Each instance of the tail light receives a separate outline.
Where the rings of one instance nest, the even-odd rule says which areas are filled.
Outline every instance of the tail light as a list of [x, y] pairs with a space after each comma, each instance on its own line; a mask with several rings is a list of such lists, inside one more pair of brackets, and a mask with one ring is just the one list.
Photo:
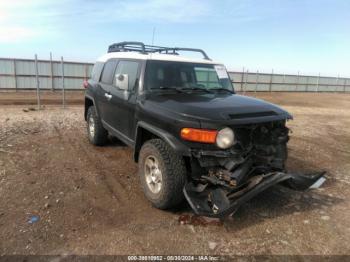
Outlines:
[[84, 80], [83, 83], [83, 87], [86, 89], [87, 88], [89, 84], [87, 80]]

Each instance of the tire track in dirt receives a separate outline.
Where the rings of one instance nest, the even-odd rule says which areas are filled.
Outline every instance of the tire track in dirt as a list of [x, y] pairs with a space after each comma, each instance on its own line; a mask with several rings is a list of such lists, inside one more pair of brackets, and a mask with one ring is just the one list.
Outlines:
[[113, 198], [115, 198], [121, 205], [125, 205], [126, 201], [128, 200], [127, 195], [127, 191], [126, 193], [125, 187], [119, 180], [115, 179], [112, 180], [112, 174], [105, 170], [110, 170], [112, 169], [107, 160], [103, 156], [100, 152], [95, 152], [95, 154], [91, 155], [92, 152], [86, 148], [88, 146], [83, 143], [78, 145], [81, 150], [84, 151], [85, 155], [93, 165], [94, 169], [98, 175], [96, 178], [104, 185]]
[[[75, 128], [63, 136], [61, 132], [55, 125], [55, 129], [58, 135], [64, 144], [69, 146], [74, 153], [74, 155], [83, 155], [87, 159], [87, 163], [89, 163], [89, 167], [86, 169], [93, 170], [93, 173], [96, 173], [95, 178], [97, 182], [104, 186], [111, 196], [111, 197], [117, 201], [120, 206], [125, 206], [125, 204], [128, 200], [126, 188], [126, 185], [117, 179], [111, 179], [115, 177], [107, 170], [112, 170], [115, 168], [111, 165], [110, 161], [105, 158], [103, 152], [96, 152], [96, 148], [89, 144], [86, 137], [82, 138], [80, 135], [74, 137], [74, 135], [82, 133], [80, 128]], [[103, 150], [107, 150], [104, 147]]]

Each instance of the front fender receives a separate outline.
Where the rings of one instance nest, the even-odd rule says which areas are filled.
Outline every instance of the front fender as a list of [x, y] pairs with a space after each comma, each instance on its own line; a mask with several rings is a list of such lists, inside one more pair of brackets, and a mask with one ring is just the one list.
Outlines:
[[171, 134], [159, 128], [145, 122], [141, 121], [137, 123], [135, 139], [134, 158], [137, 163], [138, 155], [138, 153], [140, 150], [142, 146], [143, 141], [142, 136], [142, 130], [146, 130], [147, 131], [153, 135], [162, 139], [171, 147], [174, 151], [183, 156], [191, 156], [190, 149], [190, 148], [185, 145], [178, 139]]

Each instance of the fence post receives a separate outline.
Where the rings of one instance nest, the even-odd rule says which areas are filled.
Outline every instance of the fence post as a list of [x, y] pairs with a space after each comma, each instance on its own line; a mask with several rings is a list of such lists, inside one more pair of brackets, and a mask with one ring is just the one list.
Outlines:
[[336, 80], [336, 86], [334, 92], [337, 92], [339, 81], [339, 73]]
[[244, 94], [245, 94], [247, 87], [247, 83], [249, 75], [249, 70], [246, 71], [246, 76], [244, 86]]
[[244, 91], [244, 81], [245, 67], [243, 67], [241, 79], [241, 91]]
[[316, 92], [318, 92], [319, 87], [320, 73], [318, 75], [316, 88]]
[[297, 78], [296, 86], [295, 91], [298, 91], [299, 81], [300, 71], [298, 71]]
[[272, 86], [273, 78], [274, 70], [272, 69], [270, 80], [269, 91], [270, 92], [272, 92]]
[[64, 63], [63, 56], [61, 56], [61, 65], [62, 77], [61, 75], [62, 79], [62, 104], [63, 108], [65, 108], [65, 90], [64, 75]]
[[343, 92], [345, 93], [346, 91], [346, 87], [348, 78], [347, 80], [345, 77], [344, 82]]
[[257, 70], [256, 77], [255, 93], [256, 93], [258, 88], [259, 74], [259, 70]]
[[85, 77], [85, 81], [87, 81], [88, 77], [88, 65], [85, 64], [85, 71], [84, 69]]
[[17, 91], [17, 78], [16, 65], [16, 61], [17, 60], [13, 59], [14, 73], [15, 88], [16, 93]]
[[50, 66], [51, 80], [51, 88], [53, 92], [54, 90], [54, 86], [53, 71], [53, 67], [52, 56], [52, 52], [50, 52]]
[[40, 91], [39, 78], [38, 65], [37, 54], [35, 54], [35, 65], [36, 81], [37, 97], [37, 107], [39, 111], [41, 109], [40, 98]]
[[306, 76], [306, 86], [305, 91], [308, 92], [309, 76]]

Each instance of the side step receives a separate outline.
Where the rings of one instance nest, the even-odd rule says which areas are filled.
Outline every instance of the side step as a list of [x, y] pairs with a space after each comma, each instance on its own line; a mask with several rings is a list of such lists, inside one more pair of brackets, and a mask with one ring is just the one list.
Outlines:
[[192, 182], [186, 184], [183, 191], [186, 198], [191, 207], [197, 215], [221, 218], [232, 214], [243, 204], [261, 192], [276, 184], [283, 182], [283, 185], [296, 190], [305, 190], [309, 188], [316, 188], [322, 185], [326, 179], [324, 176], [325, 172], [322, 172], [306, 175], [278, 172], [274, 172], [267, 174], [253, 176], [243, 185], [231, 190], [222, 187], [209, 184], [195, 184]]

